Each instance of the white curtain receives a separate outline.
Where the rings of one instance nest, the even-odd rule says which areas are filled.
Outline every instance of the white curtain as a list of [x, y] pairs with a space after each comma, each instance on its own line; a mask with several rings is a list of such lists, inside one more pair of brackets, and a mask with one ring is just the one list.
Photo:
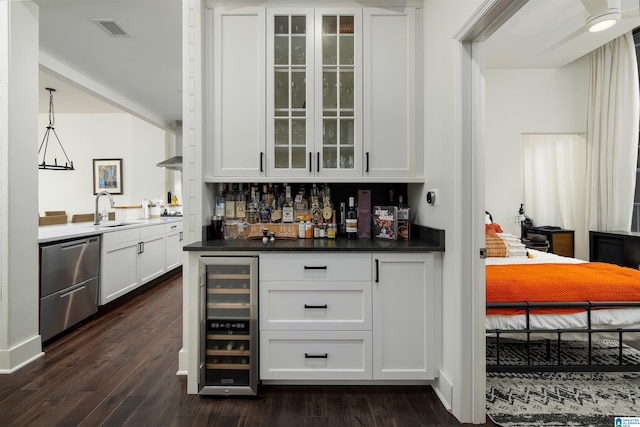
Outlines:
[[526, 214], [532, 218], [539, 225], [561, 226], [563, 229], [576, 230], [585, 225], [584, 213], [585, 209], [586, 143], [582, 135], [574, 134], [522, 134], [524, 201]]
[[636, 169], [638, 150], [638, 131], [640, 108], [637, 61], [632, 33], [628, 33], [590, 53], [590, 79], [588, 93], [587, 139], [588, 148], [587, 175], [590, 189], [587, 193], [587, 217], [590, 230], [630, 230], [636, 180]]

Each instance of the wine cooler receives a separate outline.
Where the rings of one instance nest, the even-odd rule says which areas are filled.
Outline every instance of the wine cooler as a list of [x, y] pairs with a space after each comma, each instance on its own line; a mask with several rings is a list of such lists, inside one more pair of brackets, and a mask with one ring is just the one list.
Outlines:
[[201, 349], [199, 394], [228, 396], [257, 395], [258, 369], [257, 279], [258, 257], [231, 257], [213, 256], [201, 257], [200, 266], [201, 288], [203, 316], [201, 316]]

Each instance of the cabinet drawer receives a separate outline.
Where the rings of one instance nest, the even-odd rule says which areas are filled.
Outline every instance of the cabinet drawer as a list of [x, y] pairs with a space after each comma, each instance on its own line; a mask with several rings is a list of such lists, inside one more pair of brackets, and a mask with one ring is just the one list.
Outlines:
[[260, 255], [260, 281], [296, 281], [300, 282], [321, 281], [325, 282], [340, 281], [371, 281], [371, 255], [367, 253], [314, 253], [290, 253], [284, 254], [266, 253]]
[[277, 331], [269, 331], [260, 333], [260, 367], [261, 379], [326, 380], [371, 379], [371, 331], [355, 331], [311, 332], [295, 331], [291, 332]]
[[165, 225], [167, 224], [162, 224], [158, 225], [151, 225], [153, 226], [140, 227], [140, 235], [143, 240], [146, 238], [162, 234], [163, 236], [165, 233]]
[[165, 233], [167, 234], [171, 234], [183, 231], [183, 223], [181, 222], [171, 222], [173, 223], [169, 223], [165, 224]]
[[108, 247], [114, 245], [119, 245], [123, 243], [134, 241], [138, 241], [140, 238], [140, 232], [139, 228], [134, 228], [130, 229], [105, 233], [103, 235], [103, 247]]
[[268, 282], [260, 286], [260, 324], [262, 330], [371, 330], [371, 282], [320, 283], [274, 282]]

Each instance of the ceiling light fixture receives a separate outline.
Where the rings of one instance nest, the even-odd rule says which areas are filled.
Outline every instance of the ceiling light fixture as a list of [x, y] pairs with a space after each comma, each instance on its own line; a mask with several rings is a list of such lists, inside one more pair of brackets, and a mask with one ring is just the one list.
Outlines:
[[[70, 161], [58, 137], [54, 127], [55, 120], [54, 116], [53, 97], [53, 93], [56, 90], [52, 88], [46, 88], [49, 93], [49, 124], [46, 129], [45, 134], [39, 148], [38, 154], [40, 159], [40, 153], [44, 150], [42, 157], [42, 161], [39, 160], [39, 169], [56, 170], [75, 170], [72, 161]], [[57, 158], [54, 158], [54, 164], [47, 164], [46, 160], [46, 156], [49, 143], [49, 138], [51, 131], [52, 131], [66, 159], [66, 163], [63, 165], [58, 165]]]
[[597, 32], [605, 30], [615, 25], [621, 18], [621, 13], [620, 0], [581, 0], [586, 9], [586, 15], [585, 24], [589, 32]]

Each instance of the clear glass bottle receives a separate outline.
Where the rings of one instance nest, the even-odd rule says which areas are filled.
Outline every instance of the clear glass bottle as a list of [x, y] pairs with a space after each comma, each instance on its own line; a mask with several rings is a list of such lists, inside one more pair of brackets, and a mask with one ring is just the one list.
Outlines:
[[282, 205], [282, 213], [283, 217], [282, 221], [285, 223], [294, 223], [294, 205], [293, 200], [291, 196], [291, 187], [285, 184], [284, 202]]
[[355, 202], [353, 196], [349, 196], [349, 206], [346, 215], [345, 221], [346, 225], [345, 229], [347, 238], [350, 239], [357, 239], [358, 231], [358, 219], [357, 212], [355, 208]]
[[320, 205], [319, 194], [318, 189], [315, 182], [312, 187], [311, 194], [311, 217], [314, 224], [320, 224], [322, 221], [322, 213]]
[[239, 182], [238, 187], [239, 187], [236, 196], [235, 205], [236, 219], [244, 221], [246, 220], [246, 214], [247, 202], [245, 194], [243, 190], [243, 184]]
[[294, 203], [294, 215], [297, 220], [302, 216], [304, 219], [307, 215], [308, 207], [308, 202], [306, 197], [304, 185], [301, 186], [295, 198]]
[[224, 219], [225, 215], [225, 203], [224, 184], [219, 182], [216, 198], [214, 213], [214, 216], [220, 219]]
[[234, 219], [236, 218], [235, 197], [235, 192], [233, 187], [230, 183], [228, 186], [228, 190], [225, 197], [226, 198], [225, 203], [225, 214], [226, 220]]
[[280, 201], [280, 195], [278, 192], [278, 185], [274, 185], [273, 198], [271, 205], [271, 223], [280, 223], [282, 220], [282, 213]]
[[251, 198], [248, 205], [248, 223], [253, 224], [259, 223], [259, 204], [256, 193], [256, 187], [251, 187]]
[[259, 213], [260, 223], [270, 223], [270, 206], [267, 202], [268, 198], [267, 191], [267, 185], [263, 185], [263, 192], [261, 196], [262, 198], [260, 204]]

